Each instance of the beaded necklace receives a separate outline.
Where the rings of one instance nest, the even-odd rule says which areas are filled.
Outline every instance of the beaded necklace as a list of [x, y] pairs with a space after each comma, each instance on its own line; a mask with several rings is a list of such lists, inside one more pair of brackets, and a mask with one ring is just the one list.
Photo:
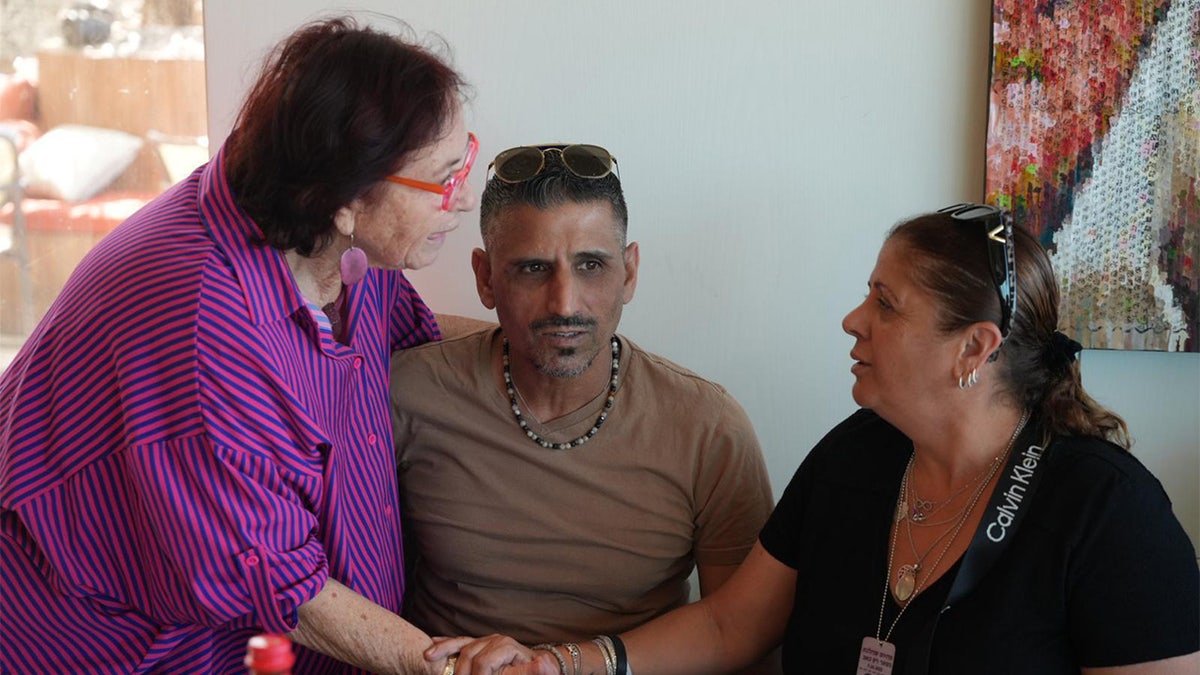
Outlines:
[[611, 339], [612, 363], [609, 390], [604, 406], [595, 423], [584, 435], [566, 443], [557, 443], [545, 440], [530, 428], [523, 416], [517, 401], [517, 392], [511, 376], [509, 346], [507, 338], [503, 338], [502, 359], [503, 375], [507, 392], [515, 419], [528, 438], [547, 449], [565, 450], [582, 445], [592, 438], [599, 430], [613, 407], [619, 382], [619, 367], [620, 343], [614, 335]]

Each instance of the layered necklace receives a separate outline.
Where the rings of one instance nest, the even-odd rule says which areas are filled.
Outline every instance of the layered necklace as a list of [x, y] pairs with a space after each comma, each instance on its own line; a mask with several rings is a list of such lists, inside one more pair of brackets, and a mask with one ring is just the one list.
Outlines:
[[[933, 574], [938, 568], [942, 559], [952, 545], [987, 486], [1003, 464], [1028, 420], [1029, 414], [1027, 410], [1019, 420], [1005, 449], [979, 474], [938, 503], [916, 498], [911, 474], [915, 455], [910, 458], [903, 475], [895, 515], [895, 530], [889, 551], [888, 574], [890, 579], [894, 561], [895, 543], [900, 536], [900, 527], [905, 527], [915, 563], [901, 566], [897, 571], [891, 589], [896, 599], [907, 608], [907, 603]], [[924, 553], [918, 552], [913, 535], [913, 526], [923, 526], [950, 525], [929, 546]], [[972, 485], [976, 485], [970, 497], [959, 511], [936, 523], [924, 523], [931, 514], [952, 501]], [[918, 586], [918, 575], [924, 571], [923, 562], [944, 538], [946, 542]], [[924, 503], [925, 509], [909, 508], [909, 498], [913, 504]]]
[[904, 484], [906, 489], [902, 496], [901, 509], [908, 520], [909, 526], [928, 527], [941, 526], [953, 521], [958, 514], [953, 515], [937, 522], [925, 522], [935, 513], [952, 502], [970, 487], [983, 478], [1000, 458], [998, 455], [991, 464], [969, 481], [954, 490], [944, 499], [935, 501], [923, 499], [916, 494], [915, 485], [909, 479], [908, 471], [906, 469]]
[[569, 442], [557, 443], [546, 440], [531, 429], [522, 414], [517, 399], [517, 391], [511, 374], [509, 344], [506, 337], [503, 338], [502, 355], [503, 377], [513, 413], [517, 422], [527, 437], [544, 448], [551, 449], [565, 450], [582, 445], [596, 435], [613, 407], [619, 382], [619, 369], [620, 343], [615, 335], [611, 339], [611, 351], [612, 361], [609, 388], [605, 403], [594, 425], [583, 435]]
[[[913, 536], [913, 523], [915, 519], [906, 507], [903, 500], [911, 488], [911, 479], [912, 457], [902, 479], [901, 500], [897, 508], [895, 537], [899, 537], [902, 523], [907, 531], [907, 538], [914, 557], [914, 563], [900, 566], [896, 574], [896, 579], [892, 588], [894, 596], [901, 604], [907, 601], [915, 594], [917, 575], [923, 570], [922, 563], [943, 538], [950, 537], [929, 570], [930, 575], [937, 569], [944, 555], [949, 549], [981, 495], [984, 488], [994, 475], [999, 465], [999, 455], [983, 473], [988, 478], [976, 487], [971, 497], [960, 510], [939, 524], [944, 525], [954, 524], [945, 529], [929, 546], [923, 554], [918, 551]], [[891, 568], [891, 560], [889, 556], [889, 571]], [[974, 484], [977, 478], [968, 483]]]

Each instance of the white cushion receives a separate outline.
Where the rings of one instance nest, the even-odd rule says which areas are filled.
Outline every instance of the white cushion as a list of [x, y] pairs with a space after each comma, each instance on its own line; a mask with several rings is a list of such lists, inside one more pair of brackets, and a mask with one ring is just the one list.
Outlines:
[[19, 161], [28, 196], [77, 201], [87, 200], [103, 190], [125, 171], [138, 155], [143, 143], [142, 138], [117, 130], [77, 125], [60, 125], [44, 134], [22, 152]]

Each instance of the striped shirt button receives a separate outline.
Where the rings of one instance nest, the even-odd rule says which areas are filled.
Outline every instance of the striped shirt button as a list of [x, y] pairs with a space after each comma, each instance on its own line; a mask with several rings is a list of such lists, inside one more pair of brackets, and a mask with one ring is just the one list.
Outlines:
[[367, 435], [367, 441], [369, 445], [375, 445], [377, 441], [377, 436], [374, 432]]
[[245, 563], [250, 566], [256, 566], [260, 562], [259, 558], [255, 555], [250, 555], [245, 558]]
[[362, 367], [362, 361], [363, 361], [361, 357], [355, 357], [352, 362], [352, 366], [356, 371]]

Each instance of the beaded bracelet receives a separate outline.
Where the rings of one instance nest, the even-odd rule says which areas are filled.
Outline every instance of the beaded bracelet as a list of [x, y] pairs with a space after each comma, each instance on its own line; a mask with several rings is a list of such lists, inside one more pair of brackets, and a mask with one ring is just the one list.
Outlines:
[[570, 653], [574, 670], [573, 675], [580, 675], [582, 668], [582, 655], [579, 646], [575, 643], [563, 643], [562, 646]]

